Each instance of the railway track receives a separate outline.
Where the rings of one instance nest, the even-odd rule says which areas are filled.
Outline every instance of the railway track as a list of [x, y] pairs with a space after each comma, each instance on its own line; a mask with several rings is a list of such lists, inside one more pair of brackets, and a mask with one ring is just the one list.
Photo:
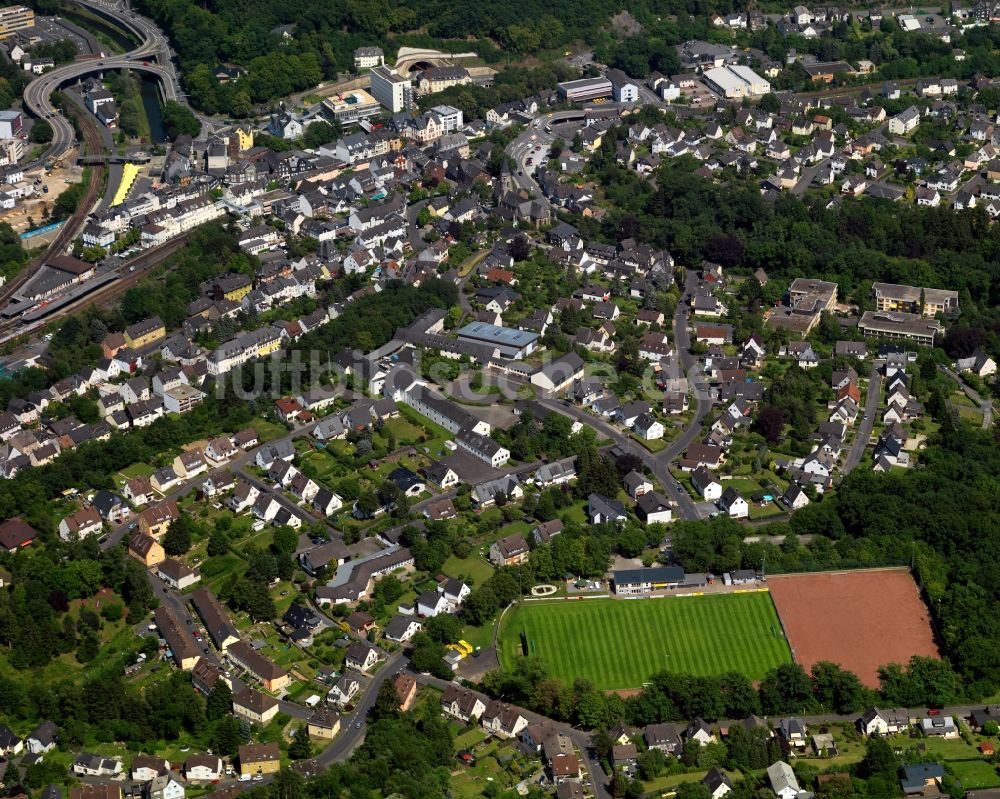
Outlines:
[[186, 245], [188, 236], [185, 234], [147, 251], [124, 263], [111, 273], [119, 277], [92, 291], [84, 293], [29, 324], [24, 324], [21, 318], [14, 318], [0, 322], [0, 344], [4, 344], [32, 334], [52, 323], [68, 316], [86, 306], [96, 304], [105, 304], [117, 298], [148, 275], [150, 269], [158, 265]]
[[[35, 274], [48, 258], [63, 251], [76, 238], [97, 198], [103, 184], [105, 167], [91, 167], [89, 182], [85, 192], [73, 214], [66, 220], [44, 252], [34, 259], [11, 280], [0, 289], [0, 305], [6, 304]], [[76, 118], [89, 154], [96, 154], [103, 152], [103, 143], [94, 120], [88, 118], [83, 109], [72, 103], [67, 103], [67, 111]]]

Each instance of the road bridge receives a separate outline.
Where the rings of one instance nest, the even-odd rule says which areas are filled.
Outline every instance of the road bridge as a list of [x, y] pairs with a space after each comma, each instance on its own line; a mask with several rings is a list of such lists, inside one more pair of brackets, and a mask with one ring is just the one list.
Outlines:
[[24, 107], [36, 117], [47, 121], [52, 127], [53, 137], [47, 148], [24, 169], [31, 169], [51, 160], [63, 157], [74, 145], [76, 140], [75, 131], [67, 118], [52, 106], [50, 96], [61, 87], [77, 81], [87, 76], [115, 69], [129, 69], [155, 76], [159, 80], [163, 100], [185, 101], [173, 63], [167, 39], [153, 22], [130, 11], [119, 3], [100, 0], [73, 0], [78, 4], [117, 23], [137, 37], [139, 44], [131, 52], [95, 60], [75, 62], [61, 66], [42, 75], [29, 83], [24, 92]]

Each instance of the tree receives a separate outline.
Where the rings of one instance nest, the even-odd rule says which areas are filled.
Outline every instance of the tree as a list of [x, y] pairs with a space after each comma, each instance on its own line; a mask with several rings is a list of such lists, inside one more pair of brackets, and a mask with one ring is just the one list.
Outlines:
[[289, 757], [294, 760], [299, 760], [308, 759], [312, 754], [312, 747], [307, 725], [301, 725], [296, 730], [288, 749]]
[[161, 114], [165, 130], [169, 139], [174, 140], [180, 135], [189, 135], [194, 138], [201, 132], [201, 124], [190, 108], [175, 101], [167, 101], [161, 108]]
[[302, 799], [306, 796], [305, 781], [304, 777], [297, 772], [287, 768], [283, 768], [278, 772], [272, 785], [274, 799]]
[[435, 676], [446, 679], [454, 675], [443, 659], [445, 652], [444, 645], [431, 639], [426, 633], [417, 633], [413, 639], [413, 648], [411, 656], [411, 662], [416, 670], [422, 672], [428, 672]]
[[174, 556], [181, 555], [187, 552], [192, 546], [192, 524], [188, 516], [182, 513], [176, 520], [172, 521], [163, 539], [163, 548], [167, 555]]
[[780, 110], [781, 106], [781, 100], [773, 93], [769, 92], [761, 97], [759, 104], [760, 109], [765, 112], [777, 114]]
[[289, 526], [285, 525], [275, 529], [273, 540], [273, 547], [279, 554], [290, 555], [294, 553], [298, 545], [298, 533]]
[[983, 724], [982, 729], [983, 734], [990, 737], [994, 737], [1000, 735], [1000, 725], [997, 721], [989, 720]]
[[82, 663], [88, 663], [96, 657], [99, 651], [100, 643], [95, 633], [91, 632], [86, 632], [81, 636], [76, 655], [77, 660]]
[[675, 799], [710, 799], [710, 793], [708, 787], [699, 782], [690, 782], [678, 785], [675, 794]]
[[876, 736], [867, 738], [865, 746], [866, 753], [859, 767], [859, 774], [864, 777], [869, 778], [879, 774], [895, 774], [898, 767], [898, 761], [891, 744], [886, 739]]
[[815, 664], [812, 669], [813, 692], [816, 698], [824, 708], [829, 708], [837, 713], [844, 714], [853, 713], [859, 710], [867, 698], [865, 689], [856, 675], [830, 662], [821, 661]]
[[436, 641], [445, 644], [455, 643], [460, 639], [463, 627], [461, 620], [455, 615], [444, 613], [427, 619], [424, 626], [429, 636]]
[[207, 553], [209, 557], [216, 557], [227, 554], [229, 547], [229, 539], [225, 532], [217, 526], [213, 531], [209, 539], [207, 546]]
[[206, 708], [206, 715], [209, 720], [215, 720], [220, 719], [232, 712], [232, 701], [233, 697], [231, 689], [222, 679], [218, 679], [215, 683], [207, 699]]
[[220, 718], [216, 724], [213, 735], [214, 751], [223, 756], [235, 756], [241, 741], [239, 721], [232, 714], [226, 714]]
[[392, 680], [385, 679], [380, 686], [374, 703], [368, 712], [368, 719], [370, 723], [388, 719], [397, 719], [401, 714], [398, 697]]
[[667, 763], [666, 757], [662, 750], [654, 747], [647, 750], [638, 756], [637, 763], [639, 773], [642, 779], [646, 781], [654, 779], [662, 775], [666, 769]]
[[759, 687], [763, 711], [769, 715], [787, 713], [802, 713], [814, 705], [811, 680], [802, 667], [798, 664], [783, 664], [767, 674]]
[[53, 131], [51, 125], [44, 120], [38, 120], [34, 122], [29, 135], [29, 140], [33, 143], [42, 144], [46, 144], [52, 141], [53, 137]]
[[305, 129], [303, 136], [303, 144], [308, 148], [316, 148], [328, 143], [336, 140], [340, 135], [340, 126], [323, 120], [318, 120], [309, 124]]

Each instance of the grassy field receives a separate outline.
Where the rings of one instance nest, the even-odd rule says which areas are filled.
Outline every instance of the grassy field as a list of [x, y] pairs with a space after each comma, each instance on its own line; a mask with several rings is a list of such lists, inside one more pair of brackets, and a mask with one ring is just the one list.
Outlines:
[[753, 679], [761, 679], [768, 670], [791, 659], [771, 598], [767, 593], [736, 594], [631, 601], [611, 599], [525, 603], [511, 610], [506, 616], [498, 644], [502, 667], [510, 668], [521, 653], [521, 632], [526, 634], [530, 652], [543, 658], [553, 675], [570, 683], [575, 677], [585, 677], [601, 689], [637, 689], [654, 672], [665, 669], [701, 675], [738, 671]]

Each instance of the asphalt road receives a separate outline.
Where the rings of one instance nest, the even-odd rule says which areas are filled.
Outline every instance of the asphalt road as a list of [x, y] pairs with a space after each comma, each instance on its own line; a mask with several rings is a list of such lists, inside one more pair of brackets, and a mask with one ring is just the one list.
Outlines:
[[[541, 115], [534, 120], [514, 139], [507, 146], [506, 153], [515, 163], [515, 169], [512, 177], [516, 188], [534, 195], [540, 201], [548, 204], [548, 200], [543, 195], [540, 187], [533, 175], [537, 161], [532, 167], [526, 166], [526, 158], [534, 153], [541, 157], [542, 164], [547, 158], [547, 151], [553, 141], [561, 136], [558, 126], [567, 121], [582, 119], [587, 110], [629, 107], [629, 104], [605, 103], [595, 107], [553, 112]], [[545, 127], [550, 127], [552, 132], [546, 132]], [[535, 147], [542, 147], [537, 152]]]
[[[690, 350], [689, 307], [683, 300], [677, 304], [672, 321], [674, 343], [683, 373], [676, 378], [695, 382], [691, 388], [695, 398], [694, 416], [678, 437], [655, 455], [616, 426], [593, 415], [573, 404], [548, 398], [540, 400], [547, 407], [570, 415], [593, 428], [639, 458], [662, 485], [666, 495], [675, 505], [677, 515], [684, 519], [700, 519], [701, 515], [690, 495], [670, 473], [669, 465], [687, 449], [701, 435], [702, 425], [712, 406], [712, 401], [696, 373], [697, 360]], [[697, 286], [698, 278], [694, 270], [688, 270], [685, 282], [684, 296], [689, 296]]]
[[882, 380], [880, 372], [882, 361], [876, 361], [873, 365], [870, 373], [865, 405], [861, 422], [858, 428], [841, 472], [845, 476], [851, 472], [858, 464], [866, 449], [875, 423], [880, 396]]
[[372, 679], [353, 712], [341, 717], [341, 731], [331, 744], [316, 758], [317, 764], [325, 769], [333, 763], [347, 760], [358, 746], [363, 742], [366, 730], [366, 718], [376, 699], [381, 685], [388, 679], [394, 677], [407, 668], [410, 662], [402, 650], [388, 658]]
[[[53, 129], [53, 138], [44, 152], [24, 168], [32, 169], [50, 160], [64, 156], [75, 143], [75, 132], [68, 119], [55, 109], [49, 96], [61, 86], [93, 73], [119, 68], [138, 70], [158, 76], [163, 86], [166, 100], [183, 100], [183, 95], [171, 58], [168, 40], [152, 21], [126, 10], [120, 3], [95, 0], [73, 0], [81, 5], [96, 11], [113, 16], [120, 24], [133, 32], [142, 41], [138, 47], [127, 53], [99, 59], [76, 62], [59, 67], [33, 80], [25, 89], [23, 97], [24, 106], [37, 118], [47, 120]], [[156, 64], [145, 64], [140, 61], [144, 58], [154, 59]]]

